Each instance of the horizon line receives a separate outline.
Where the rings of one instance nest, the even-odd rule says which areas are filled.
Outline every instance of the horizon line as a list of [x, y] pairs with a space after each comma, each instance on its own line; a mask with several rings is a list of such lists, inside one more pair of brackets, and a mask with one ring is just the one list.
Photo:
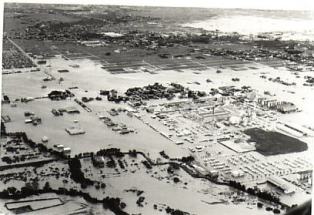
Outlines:
[[262, 10], [285, 11], [303, 11], [314, 12], [314, 1], [306, 0], [294, 0], [290, 1], [278, 0], [263, 0], [263, 3], [259, 0], [236, 0], [238, 1], [226, 0], [214, 1], [210, 0], [205, 2], [201, 0], [194, 0], [193, 2], [185, 0], [160, 0], [157, 2], [149, 0], [86, 0], [20, 0], [6, 0], [2, 2], [5, 4], [15, 3], [18, 4], [49, 4], [72, 5], [97, 5], [120, 6], [155, 7], [184, 8], [215, 9], [233, 9]]

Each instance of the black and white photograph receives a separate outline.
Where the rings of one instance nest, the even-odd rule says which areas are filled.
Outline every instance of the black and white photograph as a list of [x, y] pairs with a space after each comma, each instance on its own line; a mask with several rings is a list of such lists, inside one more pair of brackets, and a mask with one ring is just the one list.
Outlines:
[[130, 0], [99, 1], [49, 0], [7, 0], [0, 3], [1, 76], [0, 199], [0, 215], [245, 215], [311, 215], [314, 140], [314, 5], [308, 0], [275, 1], [267, 0], [176, 1]]

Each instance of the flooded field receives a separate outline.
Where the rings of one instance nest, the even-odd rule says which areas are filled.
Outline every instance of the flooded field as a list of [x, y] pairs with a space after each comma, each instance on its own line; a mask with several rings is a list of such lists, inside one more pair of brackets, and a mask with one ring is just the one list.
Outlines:
[[[204, 71], [197, 71], [187, 70], [183, 72], [171, 71], [160, 71], [156, 74], [142, 73], [112, 74], [102, 69], [99, 63], [89, 60], [65, 60], [59, 57], [50, 60], [51, 67], [43, 67], [42, 69], [58, 79], [62, 77], [64, 81], [57, 83], [51, 81], [45, 82], [41, 79], [47, 76], [41, 72], [34, 73], [12, 74], [3, 76], [3, 91], [12, 99], [23, 97], [38, 97], [46, 95], [50, 91], [56, 89], [63, 89], [71, 87], [78, 87], [79, 89], [72, 92], [77, 96], [97, 96], [101, 89], [107, 90], [116, 89], [122, 94], [130, 87], [139, 87], [157, 82], [168, 85], [173, 81], [193, 90], [199, 90], [207, 92], [218, 86], [241, 86], [246, 85], [250, 86], [260, 94], [268, 90], [271, 94], [275, 94], [278, 100], [293, 102], [303, 112], [280, 116], [279, 121], [292, 122], [296, 124], [314, 127], [313, 122], [309, 119], [314, 118], [312, 103], [314, 99], [314, 87], [303, 87], [304, 78], [298, 78], [290, 71], [284, 68], [276, 69], [258, 64], [248, 64], [246, 70], [236, 71], [229, 69], [221, 69], [222, 73], [217, 74], [215, 68]], [[127, 107], [127, 104], [112, 104], [106, 101], [93, 101], [87, 104], [95, 112], [89, 115], [73, 101], [50, 102], [46, 98], [26, 104], [22, 104], [15, 108], [4, 105], [3, 110], [11, 115], [16, 114], [8, 127], [17, 130], [21, 129], [29, 132], [35, 140], [39, 140], [42, 135], [54, 136], [50, 143], [56, 144], [63, 143], [71, 147], [74, 153], [81, 151], [76, 143], [84, 140], [79, 136], [69, 136], [63, 129], [72, 124], [74, 120], [79, 120], [80, 125], [87, 131], [84, 138], [89, 140], [81, 146], [89, 145], [91, 150], [96, 150], [104, 146], [122, 146], [126, 149], [130, 149], [135, 146], [144, 149], [148, 146], [161, 149], [166, 148], [170, 153], [174, 153], [178, 147], [171, 148], [173, 143], [159, 135], [135, 118], [130, 118], [124, 114], [117, 117], [121, 121], [129, 121], [145, 138], [138, 139], [136, 134], [123, 136], [108, 130], [104, 124], [98, 120], [96, 114], [103, 111], [107, 111], [113, 107]], [[24, 111], [33, 111], [45, 118], [43, 125], [36, 127], [29, 126], [22, 123]], [[66, 115], [61, 118], [54, 117], [51, 113], [51, 108], [63, 107], [75, 106], [81, 111], [81, 115]], [[261, 74], [271, 78], [279, 77], [283, 80], [296, 83], [296, 86], [287, 86], [260, 78]], [[310, 150], [312, 150], [311, 138], [303, 138], [309, 145]], [[68, 69], [69, 73], [58, 73], [59, 69]], [[233, 82], [231, 78], [239, 78], [240, 82]], [[72, 64], [77, 64], [80, 68], [71, 68]], [[48, 86], [42, 90], [41, 85]], [[306, 76], [306, 72], [299, 75]], [[213, 81], [208, 84], [207, 79]], [[178, 83], [178, 76], [181, 77]], [[255, 69], [250, 69], [253, 65]]]
[[[28, 104], [19, 104], [18, 107], [14, 108], [3, 106], [3, 110], [10, 115], [14, 115], [11, 122], [7, 125], [8, 131], [12, 132], [17, 131], [25, 131], [34, 142], [41, 142], [41, 138], [45, 136], [49, 137], [49, 146], [60, 144], [69, 147], [71, 147], [73, 155], [88, 151], [97, 151], [102, 148], [115, 147], [121, 148], [124, 152], [132, 149], [136, 149], [150, 153], [153, 157], [165, 148], [168, 153], [176, 157], [180, 155], [185, 154], [184, 150], [179, 150], [172, 142], [155, 132], [136, 118], [131, 118], [125, 115], [118, 116], [118, 122], [123, 122], [128, 124], [138, 131], [137, 133], [127, 135], [123, 135], [114, 132], [98, 119], [97, 112], [93, 114], [88, 113], [74, 102], [70, 101], [51, 102], [46, 99], [37, 100]], [[37, 115], [42, 117], [43, 121], [41, 125], [35, 126], [23, 123], [25, 118], [23, 114], [26, 111], [33, 111]], [[60, 117], [55, 117], [51, 112], [51, 108], [61, 108], [68, 107], [71, 106], [75, 106], [80, 110], [80, 114], [66, 114]], [[85, 134], [72, 136], [65, 131], [66, 128], [77, 124], [87, 132]], [[106, 111], [103, 105], [102, 107], [102, 111]], [[76, 120], [78, 121], [77, 123], [73, 122]]]

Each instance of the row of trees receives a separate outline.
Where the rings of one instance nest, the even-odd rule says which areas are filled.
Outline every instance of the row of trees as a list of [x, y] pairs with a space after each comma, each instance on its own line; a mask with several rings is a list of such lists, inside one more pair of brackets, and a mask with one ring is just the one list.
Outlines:
[[181, 160], [184, 164], [185, 163], [189, 164], [195, 160], [196, 159], [192, 156], [188, 156], [186, 157], [182, 157]]
[[265, 200], [276, 203], [280, 203], [280, 199], [278, 197], [267, 191], [261, 191], [260, 189], [256, 188], [246, 188], [245, 185], [244, 185], [239, 182], [235, 182], [237, 181], [230, 180], [229, 183], [230, 186], [242, 191], [258, 197]]
[[152, 167], [150, 163], [148, 161], [144, 160], [143, 162], [142, 160], [143, 165], [148, 169], [152, 169]]
[[129, 153], [129, 156], [136, 158], [137, 156], [137, 151], [135, 150], [129, 150], [128, 155]]
[[69, 157], [65, 155], [61, 152], [55, 150], [51, 148], [48, 148], [45, 144], [41, 143], [36, 143], [32, 140], [28, 138], [25, 132], [16, 132], [12, 133], [6, 133], [7, 135], [12, 136], [13, 136], [20, 139], [25, 143], [31, 147], [33, 149], [38, 148], [39, 151], [44, 153], [48, 153], [48, 152], [56, 156], [56, 157], [63, 158], [67, 158]]
[[190, 213], [184, 212], [182, 211], [177, 209], [173, 209], [168, 206], [165, 210], [167, 214], [176, 215], [187, 215]]
[[6, 134], [7, 134], [5, 125], [3, 121], [1, 121], [1, 136], [6, 136]]
[[98, 151], [97, 151], [96, 155], [101, 156], [110, 157], [108, 156], [123, 157], [124, 155], [125, 154], [121, 152], [120, 149], [116, 148], [111, 148], [107, 149], [102, 149]]
[[90, 179], [85, 177], [84, 173], [82, 172], [81, 167], [80, 159], [76, 158], [70, 158], [68, 162], [69, 168], [70, 174], [71, 172], [70, 176], [72, 180], [78, 183], [80, 183], [82, 188], [85, 188], [90, 185], [94, 185], [94, 181], [90, 180]]

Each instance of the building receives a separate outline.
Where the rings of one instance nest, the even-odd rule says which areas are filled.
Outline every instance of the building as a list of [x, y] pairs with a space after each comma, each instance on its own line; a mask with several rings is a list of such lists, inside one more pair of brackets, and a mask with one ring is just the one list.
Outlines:
[[62, 151], [64, 148], [65, 147], [61, 144], [57, 145], [54, 145], [54, 146], [58, 151]]
[[237, 116], [231, 116], [229, 119], [230, 124], [234, 125], [242, 123], [241, 122], [241, 117]]
[[297, 173], [300, 175], [300, 180], [304, 180], [310, 182], [308, 183], [312, 183], [312, 178], [313, 170], [304, 170], [306, 171], [301, 171]]
[[293, 103], [285, 101], [278, 101], [274, 99], [260, 98], [258, 98], [258, 104], [263, 107], [265, 107], [269, 109], [274, 109], [278, 111], [278, 112], [285, 113], [289, 113], [298, 111], [298, 108]]
[[105, 164], [105, 160], [103, 156], [94, 156], [93, 155], [92, 160], [94, 166], [99, 168], [103, 168]]
[[10, 100], [8, 96], [7, 95], [3, 95], [2, 98], [2, 103], [5, 104], [9, 104], [10, 102]]
[[47, 143], [49, 139], [47, 136], [43, 136], [42, 139], [41, 137], [42, 143]]
[[68, 134], [72, 135], [76, 135], [85, 134], [85, 132], [82, 128], [78, 127], [74, 127], [72, 126], [70, 127], [69, 127], [65, 129]]
[[231, 172], [232, 177], [237, 178], [244, 177], [244, 172], [240, 170], [235, 170]]
[[277, 187], [282, 190], [285, 194], [290, 194], [295, 192], [295, 190], [290, 183], [279, 177], [275, 176], [271, 176], [267, 181], [269, 183]]
[[60, 73], [66, 73], [70, 71], [66, 69], [62, 69], [57, 71]]
[[68, 97], [72, 97], [74, 96], [71, 92], [67, 90], [63, 91], [54, 90], [52, 91], [48, 94], [48, 98], [52, 100], [63, 100], [67, 98]]
[[299, 109], [292, 103], [288, 102], [281, 102], [279, 105], [278, 103], [277, 110], [282, 113], [288, 113], [295, 112]]
[[76, 108], [77, 107], [72, 106], [70, 107], [65, 108], [66, 112], [70, 114], [79, 113], [81, 112]]
[[71, 148], [69, 147], [65, 147], [65, 149], [64, 147], [62, 151], [63, 155], [68, 156], [69, 156], [71, 152]]

